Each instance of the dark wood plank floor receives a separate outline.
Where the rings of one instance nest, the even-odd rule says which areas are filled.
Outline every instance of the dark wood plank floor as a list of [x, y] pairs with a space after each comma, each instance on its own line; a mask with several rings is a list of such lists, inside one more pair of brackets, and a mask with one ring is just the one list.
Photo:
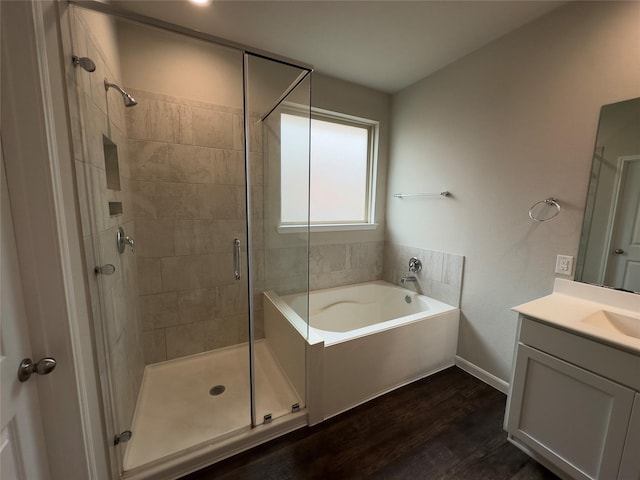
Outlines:
[[299, 430], [187, 476], [183, 480], [238, 479], [396, 479], [533, 480], [558, 478], [508, 442], [502, 427], [506, 396], [457, 368], [453, 367], [385, 395], [313, 427]]

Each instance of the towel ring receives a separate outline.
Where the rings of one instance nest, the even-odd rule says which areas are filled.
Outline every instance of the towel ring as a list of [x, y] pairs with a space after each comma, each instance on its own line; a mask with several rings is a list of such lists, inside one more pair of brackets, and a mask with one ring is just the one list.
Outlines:
[[[561, 208], [555, 198], [550, 197], [546, 199], [539, 201], [532, 205], [529, 211], [529, 217], [533, 220], [537, 222], [544, 222], [552, 219], [557, 216], [560, 212]], [[540, 218], [533, 213], [534, 208], [541, 204], [546, 204], [544, 205], [555, 207], [555, 211], [551, 215], [544, 218]]]

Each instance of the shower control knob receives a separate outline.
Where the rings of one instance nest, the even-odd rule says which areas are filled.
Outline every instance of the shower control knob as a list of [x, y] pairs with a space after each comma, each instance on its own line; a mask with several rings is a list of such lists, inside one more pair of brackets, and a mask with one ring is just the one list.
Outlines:
[[422, 268], [422, 264], [420, 260], [416, 257], [411, 257], [409, 261], [409, 271], [415, 273], [420, 272]]

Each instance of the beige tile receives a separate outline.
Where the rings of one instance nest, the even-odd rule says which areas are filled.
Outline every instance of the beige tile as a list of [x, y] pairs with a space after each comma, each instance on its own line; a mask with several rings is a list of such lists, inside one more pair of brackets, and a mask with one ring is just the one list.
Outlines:
[[104, 160], [103, 135], [108, 136], [109, 130], [106, 114], [97, 107], [89, 97], [82, 95], [80, 99], [80, 105], [83, 112], [83, 119], [85, 128], [84, 132], [84, 141], [86, 145], [87, 162], [99, 168], [104, 169]]
[[197, 255], [190, 256], [168, 257], [160, 259], [162, 271], [162, 287], [163, 291], [173, 291], [215, 287], [233, 281], [233, 276], [232, 253], [227, 254]]
[[178, 113], [177, 138], [177, 143], [191, 145], [194, 145], [193, 130], [193, 107], [186, 105], [177, 105]]
[[179, 324], [178, 307], [178, 294], [174, 292], [160, 294], [148, 295], [143, 295], [139, 297], [139, 314], [142, 322], [143, 330], [146, 331]]
[[229, 253], [233, 251], [233, 240], [238, 237], [244, 245], [247, 231], [243, 220], [176, 220], [175, 225], [175, 239], [176, 255], [188, 255], [208, 253]]
[[251, 119], [251, 123], [257, 127], [255, 128], [250, 128], [250, 152], [262, 152], [262, 128], [263, 124], [258, 117], [252, 116]]
[[155, 187], [153, 198], [157, 218], [173, 219], [198, 218], [200, 196], [198, 187], [202, 185], [197, 185], [182, 183], [157, 183]]
[[463, 271], [464, 258], [463, 256], [445, 253], [444, 255], [443, 272], [443, 283], [456, 287], [461, 287], [462, 283]]
[[169, 181], [195, 183], [210, 183], [212, 176], [208, 149], [203, 148], [190, 145], [169, 144]]
[[[233, 149], [241, 151], [245, 150], [244, 149], [244, 123], [242, 115], [233, 115], [232, 123], [233, 145]], [[254, 124], [249, 128], [256, 128]], [[250, 152], [252, 151], [250, 147]]]
[[153, 219], [157, 217], [157, 207], [155, 200], [156, 184], [152, 182], [131, 181], [131, 198], [134, 218], [139, 219]]
[[347, 264], [349, 269], [355, 269], [369, 267], [374, 267], [381, 270], [382, 268], [383, 256], [383, 246], [382, 242], [368, 242], [366, 243], [360, 243], [348, 244], [347, 247], [348, 262]]
[[240, 218], [238, 202], [242, 200], [237, 197], [236, 187], [227, 185], [197, 185], [197, 194], [199, 210], [199, 218], [206, 219], [229, 219]]
[[193, 121], [193, 144], [201, 146], [206, 146], [215, 148], [234, 149], [233, 115], [225, 112], [221, 112], [209, 109], [195, 107], [192, 109]]
[[125, 117], [127, 128], [127, 132], [130, 139], [150, 140], [150, 126], [149, 103], [146, 99], [139, 96], [135, 96], [138, 103], [135, 107], [127, 108], [125, 112]]
[[161, 260], [157, 258], [151, 258], [137, 257], [137, 262], [138, 286], [140, 295], [157, 293], [162, 292], [161, 269]]
[[244, 157], [242, 152], [232, 150], [210, 149], [212, 176], [212, 183], [220, 185], [245, 185], [245, 176]]
[[179, 116], [178, 105], [173, 103], [155, 100], [148, 100], [149, 106], [149, 139], [160, 142], [175, 143], [177, 139]]
[[347, 248], [345, 244], [334, 244], [332, 245], [322, 245], [312, 246], [310, 250], [309, 271], [314, 274], [319, 273], [323, 273], [344, 270], [346, 270], [346, 254]]
[[264, 172], [263, 161], [261, 153], [250, 153], [250, 163], [251, 185], [262, 185], [264, 182]]
[[251, 219], [264, 219], [264, 187], [261, 185], [252, 185], [251, 188]]
[[69, 110], [73, 152], [75, 160], [83, 160], [84, 158], [82, 139], [83, 132], [82, 123], [82, 115], [80, 111], [80, 97], [81, 93], [79, 91], [80, 87], [69, 76], [65, 76], [66, 82]]
[[225, 285], [218, 287], [218, 295], [220, 307], [219, 311], [221, 316], [226, 316], [248, 312], [248, 294], [246, 284], [246, 282], [238, 283], [229, 285]]
[[87, 49], [88, 55], [94, 62], [96, 66], [96, 70], [88, 75], [90, 80], [90, 95], [92, 100], [102, 113], [106, 115], [107, 109], [107, 92], [104, 86], [104, 79], [108, 76], [108, 72], [101, 54], [92, 39], [88, 36], [87, 41]]
[[175, 255], [174, 230], [173, 220], [144, 220], [140, 219], [136, 221], [136, 237], [134, 237], [136, 244], [136, 254], [141, 257], [166, 257]]
[[458, 307], [460, 306], [460, 289], [456, 287], [439, 282], [433, 282], [432, 290], [430, 296], [438, 300], [453, 306]]
[[[426, 274], [427, 278], [436, 282], [441, 282], [443, 277], [443, 270], [444, 256], [443, 252], [427, 250], [423, 250], [424, 254], [415, 255], [422, 260], [423, 266], [422, 276]], [[424, 256], [424, 258], [420, 258], [420, 256]]]
[[267, 282], [293, 275], [297, 276], [306, 273], [306, 250], [301, 248], [270, 249], [267, 251], [265, 259], [265, 279]]
[[167, 355], [167, 359], [172, 359], [203, 352], [205, 347], [204, 328], [204, 322], [194, 322], [196, 323], [184, 324], [166, 328], [165, 331]]
[[91, 235], [92, 233], [96, 233], [96, 225], [94, 219], [94, 215], [91, 203], [92, 201], [87, 185], [88, 177], [90, 179], [91, 171], [90, 173], [91, 166], [77, 160], [74, 161], [75, 169], [80, 213], [83, 235]]
[[263, 310], [256, 310], [254, 316], [254, 337], [256, 340], [265, 338], [264, 325], [264, 314]]
[[218, 317], [211, 321], [205, 322], [205, 343], [207, 350], [222, 348], [240, 343], [240, 325], [248, 322], [248, 318], [247, 314], [239, 314], [222, 317]]
[[131, 178], [136, 181], [173, 181], [174, 179], [171, 174], [171, 170], [168, 157], [169, 147], [166, 143], [151, 141], [129, 140], [128, 145], [130, 161]]
[[112, 128], [111, 131], [111, 140], [116, 144], [117, 150], [119, 174], [121, 178], [121, 185], [123, 178], [129, 179], [131, 178], [130, 169], [128, 140], [123, 130]]
[[144, 357], [144, 362], [147, 366], [153, 363], [164, 362], [167, 358], [167, 347], [164, 335], [164, 329], [152, 330], [143, 333]]
[[209, 321], [214, 318], [218, 311], [217, 289], [212, 288], [210, 289], [198, 289], [179, 292], [178, 297], [178, 307], [180, 319], [180, 323], [191, 323], [203, 321]]
[[[86, 32], [81, 22], [76, 17], [74, 12], [70, 17], [71, 25], [72, 49], [74, 54], [79, 57], [85, 57], [89, 56], [87, 44]], [[74, 73], [76, 81], [84, 92], [90, 92], [90, 79], [84, 70], [75, 67], [71, 67]]]

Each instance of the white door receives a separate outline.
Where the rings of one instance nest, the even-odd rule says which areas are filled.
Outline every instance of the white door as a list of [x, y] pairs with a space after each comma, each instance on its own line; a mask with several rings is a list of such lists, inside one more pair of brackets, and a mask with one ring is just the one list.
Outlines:
[[610, 258], [608, 265], [605, 282], [608, 285], [640, 293], [640, 155], [620, 158], [621, 166], [619, 170], [621, 174], [614, 227], [610, 247]]
[[7, 190], [4, 162], [2, 155], [2, 140], [0, 136], [0, 221], [0, 269], [1, 273], [0, 288], [0, 383], [1, 400], [0, 417], [0, 479], [5, 480], [37, 480], [50, 478], [47, 460], [36, 385], [37, 375], [23, 383], [18, 380], [17, 371], [21, 360], [31, 356], [31, 351], [19, 268], [18, 264], [13, 223]]

